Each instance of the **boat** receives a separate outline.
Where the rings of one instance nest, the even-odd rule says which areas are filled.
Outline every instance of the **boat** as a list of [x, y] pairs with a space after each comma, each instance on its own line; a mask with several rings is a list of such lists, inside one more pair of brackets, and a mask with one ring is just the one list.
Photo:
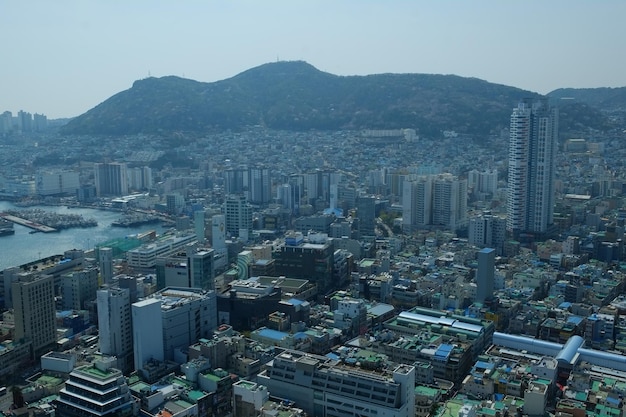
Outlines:
[[6, 236], [15, 234], [14, 225], [12, 222], [7, 220], [3, 218], [0, 218], [0, 236]]
[[123, 227], [127, 228], [140, 226], [146, 224], [158, 223], [161, 220], [156, 216], [140, 213], [132, 213], [126, 214], [111, 223], [111, 226], [116, 227]]

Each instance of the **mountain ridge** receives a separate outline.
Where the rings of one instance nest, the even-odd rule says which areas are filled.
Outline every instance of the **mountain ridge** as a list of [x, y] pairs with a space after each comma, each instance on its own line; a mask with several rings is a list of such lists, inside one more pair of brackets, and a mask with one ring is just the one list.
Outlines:
[[[538, 98], [539, 94], [513, 87], [492, 83], [476, 78], [467, 78], [454, 75], [426, 74], [384, 74], [340, 76], [321, 71], [305, 61], [281, 61], [265, 64], [246, 70], [228, 79], [207, 83], [173, 76], [151, 77], [135, 81], [130, 89], [119, 92], [85, 113], [71, 120], [61, 131], [65, 134], [105, 134], [116, 135], [181, 131], [202, 131], [237, 129], [260, 125], [268, 128], [288, 130], [316, 130], [416, 128], [422, 135], [436, 135], [443, 130], [452, 130], [466, 134], [493, 134], [508, 125], [511, 110], [521, 98]], [[594, 115], [595, 124], [603, 125], [600, 115]]]

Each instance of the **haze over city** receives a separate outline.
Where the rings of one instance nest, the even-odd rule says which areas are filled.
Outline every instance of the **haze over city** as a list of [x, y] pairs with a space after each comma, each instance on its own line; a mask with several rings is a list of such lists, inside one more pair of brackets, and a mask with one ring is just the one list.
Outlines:
[[526, 2], [396, 1], [391, 3], [371, 1], [282, 1], [260, 2], [239, 0], [227, 2], [198, 2], [134, 1], [129, 3], [84, 1], [47, 2], [43, 1], [3, 2], [0, 8], [0, 35], [7, 41], [0, 76], [3, 81], [0, 110], [23, 110], [45, 114], [50, 118], [73, 117], [83, 113], [113, 95], [131, 87], [134, 81], [145, 77], [173, 75], [206, 82], [218, 81], [264, 63], [279, 60], [305, 60], [323, 71], [339, 75], [360, 75], [382, 73], [437, 73], [474, 77], [545, 94], [557, 88], [617, 87], [626, 86], [626, 57], [621, 53], [626, 32], [623, 20], [626, 10], [626, 3], [617, 1], [591, 2], [576, 1]]

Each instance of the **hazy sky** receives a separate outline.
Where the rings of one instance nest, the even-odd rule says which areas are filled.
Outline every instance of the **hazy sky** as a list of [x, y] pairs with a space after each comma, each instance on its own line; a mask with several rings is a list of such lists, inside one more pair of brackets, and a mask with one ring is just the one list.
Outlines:
[[0, 38], [3, 46], [0, 61], [0, 111], [42, 113], [51, 118], [78, 116], [116, 93], [130, 88], [135, 80], [151, 76], [175, 75], [208, 82], [229, 78], [247, 69], [276, 60], [304, 60], [321, 70], [340, 75], [385, 73], [438, 73], [474, 77], [545, 94], [559, 87], [626, 87], [626, 0], [527, 0], [523, 1], [441, 0], [202, 0], [161, 1], [157, 0], [0, 0]]

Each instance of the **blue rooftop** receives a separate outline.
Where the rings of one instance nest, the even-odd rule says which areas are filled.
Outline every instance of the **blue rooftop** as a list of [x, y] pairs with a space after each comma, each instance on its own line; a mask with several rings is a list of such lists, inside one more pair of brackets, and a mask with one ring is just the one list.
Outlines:
[[259, 336], [279, 341], [284, 339], [289, 336], [287, 333], [281, 332], [276, 330], [270, 329], [264, 328], [266, 329], [262, 329], [258, 332]]

